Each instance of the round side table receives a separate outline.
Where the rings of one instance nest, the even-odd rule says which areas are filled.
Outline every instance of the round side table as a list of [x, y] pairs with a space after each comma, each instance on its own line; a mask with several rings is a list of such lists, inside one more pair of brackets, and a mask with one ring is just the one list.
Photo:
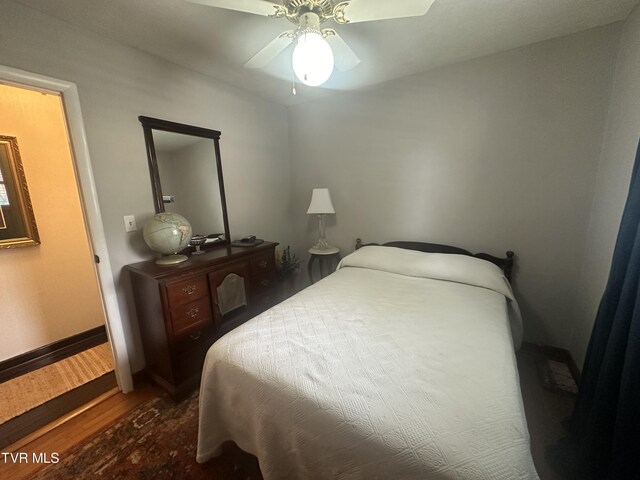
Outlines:
[[311, 248], [308, 250], [310, 254], [308, 265], [308, 274], [311, 284], [315, 283], [313, 276], [313, 267], [314, 263], [318, 262], [318, 270], [320, 275], [320, 279], [323, 278], [334, 271], [340, 260], [340, 249], [336, 247], [332, 247], [327, 249], [321, 249]]

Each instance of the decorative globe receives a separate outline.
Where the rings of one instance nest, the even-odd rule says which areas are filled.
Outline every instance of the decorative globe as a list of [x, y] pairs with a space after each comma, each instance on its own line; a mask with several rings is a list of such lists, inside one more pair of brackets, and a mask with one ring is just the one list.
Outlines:
[[187, 260], [186, 255], [179, 255], [176, 253], [187, 247], [192, 237], [192, 228], [189, 222], [181, 215], [174, 213], [165, 212], [156, 214], [149, 220], [145, 224], [143, 228], [143, 237], [148, 246], [153, 250], [157, 252], [168, 256], [160, 258], [156, 263], [168, 265], [182, 262]]

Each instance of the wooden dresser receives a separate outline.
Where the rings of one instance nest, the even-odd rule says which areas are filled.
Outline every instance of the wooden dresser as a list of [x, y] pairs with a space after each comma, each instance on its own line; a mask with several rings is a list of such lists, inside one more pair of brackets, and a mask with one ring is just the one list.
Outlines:
[[156, 265], [154, 261], [142, 262], [125, 266], [130, 275], [145, 355], [146, 368], [153, 380], [166, 389], [175, 398], [181, 397], [198, 385], [206, 351], [217, 338], [252, 317], [269, 308], [277, 302], [275, 256], [276, 243], [266, 242], [258, 246], [246, 248], [225, 246], [208, 250], [201, 255], [191, 255], [187, 261], [177, 265], [165, 266]]

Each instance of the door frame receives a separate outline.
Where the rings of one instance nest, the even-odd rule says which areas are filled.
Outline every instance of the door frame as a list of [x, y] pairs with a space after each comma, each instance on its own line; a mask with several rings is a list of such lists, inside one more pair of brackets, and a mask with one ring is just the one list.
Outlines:
[[77, 175], [89, 240], [94, 255], [99, 256], [99, 263], [95, 263], [98, 279], [98, 284], [105, 311], [107, 333], [115, 360], [114, 370], [119, 388], [125, 393], [134, 390], [125, 334], [119, 308], [116, 291], [97, 194], [77, 88], [74, 83], [0, 65], [0, 83], [20, 87], [60, 93], [72, 149], [72, 162]]

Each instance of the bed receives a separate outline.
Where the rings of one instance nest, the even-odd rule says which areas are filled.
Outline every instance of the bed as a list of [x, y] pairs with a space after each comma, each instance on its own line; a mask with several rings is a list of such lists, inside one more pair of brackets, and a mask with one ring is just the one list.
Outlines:
[[336, 272], [225, 335], [211, 347], [206, 357], [201, 384], [197, 461], [202, 463], [221, 453], [222, 445], [229, 440], [258, 458], [264, 479], [426, 479], [513, 480], [538, 478], [532, 460], [514, 353], [522, 336], [519, 314], [507, 277], [513, 262], [513, 253], [502, 259], [489, 256], [478, 258], [465, 251], [446, 251], [423, 244], [395, 242], [389, 246], [366, 245], [342, 260]]

